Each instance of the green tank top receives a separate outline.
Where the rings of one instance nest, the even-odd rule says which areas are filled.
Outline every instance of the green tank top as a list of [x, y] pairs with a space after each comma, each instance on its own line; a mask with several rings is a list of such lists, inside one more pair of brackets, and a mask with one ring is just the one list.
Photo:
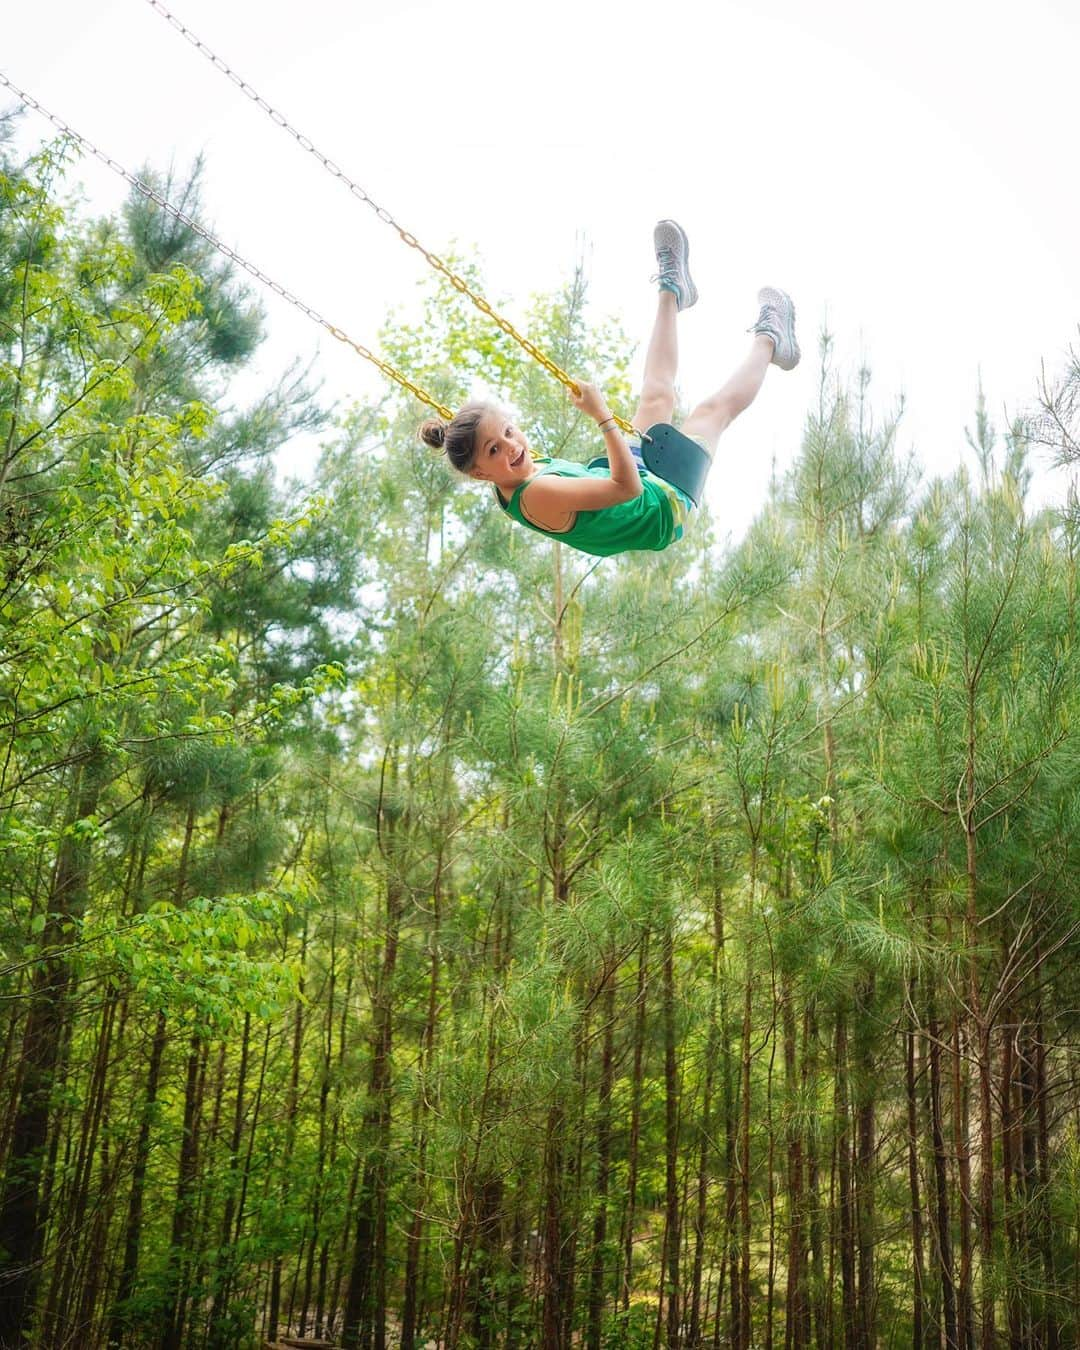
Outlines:
[[590, 466], [560, 459], [536, 457], [540, 473], [517, 488], [507, 503], [496, 488], [495, 495], [502, 509], [517, 522], [536, 532], [564, 543], [579, 551], [601, 557], [637, 550], [661, 551], [670, 544], [674, 529], [674, 519], [668, 493], [648, 471], [641, 471], [643, 492], [632, 500], [596, 510], [579, 510], [573, 526], [565, 532], [549, 531], [535, 525], [521, 514], [520, 495], [537, 476], [550, 473], [569, 478], [610, 478], [606, 465]]

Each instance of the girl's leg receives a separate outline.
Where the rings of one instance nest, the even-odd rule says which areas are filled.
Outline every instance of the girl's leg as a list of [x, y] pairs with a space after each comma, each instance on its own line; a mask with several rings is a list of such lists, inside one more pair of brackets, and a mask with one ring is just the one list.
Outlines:
[[672, 421], [675, 399], [675, 380], [678, 362], [678, 347], [676, 325], [678, 306], [675, 294], [666, 289], [658, 292], [658, 308], [647, 351], [644, 376], [638, 406], [632, 419], [634, 427], [643, 432], [653, 424]]
[[749, 353], [721, 389], [694, 408], [679, 430], [685, 434], [702, 438], [706, 442], [710, 454], [714, 454], [720, 436], [730, 423], [753, 402], [761, 386], [775, 349], [773, 338], [763, 334], [756, 334]]

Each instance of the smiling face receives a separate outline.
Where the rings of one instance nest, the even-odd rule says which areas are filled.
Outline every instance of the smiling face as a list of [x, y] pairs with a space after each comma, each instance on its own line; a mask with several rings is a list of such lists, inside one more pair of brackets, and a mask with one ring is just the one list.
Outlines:
[[534, 475], [535, 466], [525, 437], [505, 411], [495, 408], [486, 412], [478, 423], [475, 436], [475, 458], [469, 473], [475, 479], [490, 482], [507, 494]]

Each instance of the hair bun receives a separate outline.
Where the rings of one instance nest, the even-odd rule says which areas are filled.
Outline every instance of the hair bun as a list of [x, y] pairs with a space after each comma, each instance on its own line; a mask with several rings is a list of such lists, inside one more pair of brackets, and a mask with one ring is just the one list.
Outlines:
[[446, 432], [446, 424], [437, 419], [428, 419], [419, 427], [419, 436], [427, 445], [434, 449], [442, 450], [444, 445]]

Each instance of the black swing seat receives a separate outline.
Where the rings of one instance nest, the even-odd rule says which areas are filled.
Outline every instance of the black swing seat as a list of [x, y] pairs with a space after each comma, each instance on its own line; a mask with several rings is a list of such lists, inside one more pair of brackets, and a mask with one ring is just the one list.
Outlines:
[[[707, 452], [696, 442], [670, 424], [660, 423], [649, 428], [643, 439], [641, 450], [641, 458], [649, 472], [679, 489], [694, 503], [695, 507], [700, 506], [706, 480], [712, 461]], [[605, 455], [589, 461], [589, 467], [607, 467], [609, 462]]]

